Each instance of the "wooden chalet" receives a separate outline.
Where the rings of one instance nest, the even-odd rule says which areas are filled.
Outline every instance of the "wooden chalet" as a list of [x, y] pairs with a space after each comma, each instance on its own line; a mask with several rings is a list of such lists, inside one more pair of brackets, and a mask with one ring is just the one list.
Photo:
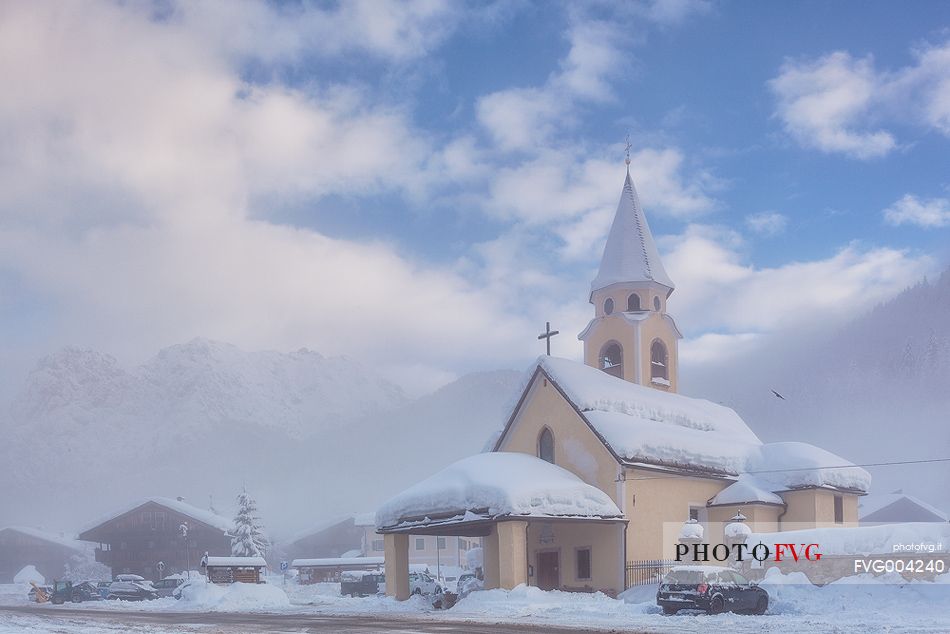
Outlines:
[[201, 559], [201, 568], [203, 573], [207, 575], [208, 581], [216, 584], [251, 583], [255, 584], [264, 583], [264, 577], [266, 570], [266, 563], [263, 557], [206, 556]]
[[82, 559], [85, 555], [84, 545], [76, 540], [29, 527], [15, 526], [0, 528], [0, 583], [11, 583], [15, 575], [25, 566], [32, 565], [48, 580], [62, 578], [68, 565], [74, 565], [77, 558]]
[[222, 556], [230, 554], [230, 521], [210, 511], [195, 507], [179, 499], [153, 497], [135, 503], [80, 531], [79, 540], [98, 543], [95, 553], [96, 560], [110, 567], [113, 577], [119, 574], [137, 574], [151, 580], [186, 570], [196, 570], [204, 554]]
[[290, 566], [298, 571], [298, 584], [310, 584], [329, 581], [335, 582], [340, 581], [343, 572], [364, 570], [369, 571], [381, 569], [384, 565], [384, 557], [348, 557], [344, 558], [326, 558], [294, 559]]

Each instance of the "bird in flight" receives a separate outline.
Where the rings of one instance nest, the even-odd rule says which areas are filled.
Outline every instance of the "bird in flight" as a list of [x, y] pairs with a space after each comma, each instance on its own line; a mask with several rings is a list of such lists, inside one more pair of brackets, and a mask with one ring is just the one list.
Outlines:
[[776, 397], [782, 400], [787, 400], [785, 397], [773, 389], [771, 389], [772, 394]]

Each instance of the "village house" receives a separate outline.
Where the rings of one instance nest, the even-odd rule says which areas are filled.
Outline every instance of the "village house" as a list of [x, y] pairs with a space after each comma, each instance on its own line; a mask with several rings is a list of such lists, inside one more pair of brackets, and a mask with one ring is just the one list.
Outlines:
[[594, 317], [578, 336], [584, 347], [584, 363], [547, 356], [540, 357], [529, 369], [519, 399], [489, 452], [464, 459], [392, 498], [377, 511], [377, 531], [384, 535], [387, 593], [400, 599], [408, 598], [408, 566], [416, 536], [481, 538], [484, 542], [483, 561], [486, 588], [531, 585], [539, 588], [620, 593], [628, 584], [626, 570], [673, 558], [682, 524], [692, 518], [703, 525], [707, 542], [722, 543], [724, 527], [740, 508], [752, 530], [763, 532], [806, 527], [857, 525], [858, 499], [869, 489], [870, 475], [839, 456], [802, 442], [763, 443], [735, 411], [714, 403], [678, 394], [678, 343], [682, 335], [666, 306], [675, 286], [665, 270], [630, 176], [628, 158], [626, 178], [598, 272], [586, 298], [593, 306]]
[[950, 518], [949, 514], [916, 497], [904, 494], [902, 490], [897, 490], [892, 493], [872, 494], [862, 498], [859, 504], [859, 522], [863, 524], [918, 522], [949, 522]]
[[[283, 549], [282, 553], [284, 557], [295, 562], [309, 562], [309, 565], [292, 565], [299, 570], [307, 567], [306, 576], [311, 580], [337, 579], [341, 571], [365, 568], [365, 560], [382, 562], [385, 552], [383, 535], [376, 531], [375, 513], [361, 513], [356, 515], [326, 521], [294, 537]], [[435, 572], [442, 566], [465, 568], [469, 549], [481, 546], [480, 540], [463, 537], [415, 536], [410, 546], [409, 564], [428, 567], [431, 572]]]
[[153, 497], [133, 503], [84, 529], [79, 534], [79, 540], [96, 543], [95, 560], [111, 568], [113, 577], [119, 574], [136, 574], [151, 580], [187, 570], [197, 570], [201, 559], [206, 553], [213, 556], [231, 556], [231, 542], [228, 533], [232, 522], [210, 511], [198, 508], [178, 499]]
[[11, 583], [15, 575], [27, 565], [33, 565], [39, 573], [49, 580], [62, 578], [68, 568], [83, 560], [86, 556], [85, 545], [75, 539], [29, 527], [19, 526], [0, 527], [0, 583]]

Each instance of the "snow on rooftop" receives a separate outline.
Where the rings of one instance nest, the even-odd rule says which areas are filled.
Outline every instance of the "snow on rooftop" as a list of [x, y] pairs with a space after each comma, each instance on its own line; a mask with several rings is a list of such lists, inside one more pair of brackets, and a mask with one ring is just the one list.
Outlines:
[[25, 526], [6, 526], [0, 528], [0, 532], [7, 530], [15, 531], [38, 539], [53, 543], [77, 551], [83, 551], [86, 545], [72, 537], [68, 537], [34, 528]]
[[107, 515], [85, 526], [79, 531], [80, 535], [86, 532], [98, 527], [102, 524], [136, 509], [150, 502], [160, 505], [225, 532], [227, 532], [233, 528], [233, 522], [209, 510], [199, 508], [173, 498], [154, 496], [139, 500]]
[[616, 213], [609, 232], [599, 270], [591, 285], [592, 292], [616, 283], [639, 282], [656, 282], [672, 290], [675, 286], [663, 267], [657, 248], [639, 200], [638, 194], [628, 170]]
[[203, 563], [209, 567], [266, 567], [266, 562], [263, 557], [242, 557], [208, 556], [203, 559]]
[[774, 491], [813, 486], [826, 486], [864, 491], [870, 487], [870, 474], [837, 455], [806, 443], [786, 442], [763, 444], [734, 410], [708, 401], [665, 392], [626, 381], [579, 362], [541, 355], [536, 363], [564, 393], [618, 456], [625, 461], [714, 470], [733, 475], [754, 473], [760, 489]]
[[950, 521], [950, 515], [941, 510], [918, 498], [902, 493], [894, 492], [896, 493], [878, 494], [873, 494], [862, 497], [859, 503], [859, 519], [865, 518], [890, 505], [901, 500], [905, 499], [929, 512], [945, 521]]
[[291, 567], [322, 567], [345, 566], [382, 566], [384, 563], [384, 557], [340, 557], [336, 558], [310, 558], [294, 559], [291, 563]]
[[466, 513], [487, 508], [489, 517], [512, 516], [548, 517], [571, 516], [616, 518], [622, 516], [620, 510], [604, 492], [584, 482], [567, 470], [526, 454], [509, 452], [480, 453], [460, 460], [390, 499], [377, 510], [376, 527], [393, 527], [406, 519]]
[[765, 503], [783, 505], [784, 501], [781, 497], [770, 491], [752, 475], [744, 474], [739, 476], [738, 480], [721, 491], [707, 502], [710, 506], [752, 503]]

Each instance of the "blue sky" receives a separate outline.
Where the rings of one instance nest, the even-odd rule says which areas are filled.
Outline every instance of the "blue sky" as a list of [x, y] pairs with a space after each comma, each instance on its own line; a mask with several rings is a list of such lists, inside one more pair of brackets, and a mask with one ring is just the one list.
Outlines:
[[591, 315], [585, 298], [622, 185], [624, 137], [633, 144], [633, 175], [677, 291], [669, 305], [684, 333], [683, 364], [716, 363], [773, 335], [806, 336], [816, 310], [830, 328], [947, 264], [950, 213], [950, 5], [941, 2], [715, 3], [680, 0], [623, 3], [379, 2], [338, 3], [152, 2], [64, 4], [8, 3], [0, 11], [0, 76], [6, 86], [0, 107], [0, 321], [9, 375], [62, 344], [94, 347], [136, 364], [161, 347], [202, 335], [250, 348], [311, 349], [363, 358], [418, 393], [469, 370], [522, 366], [541, 350], [533, 335], [549, 320], [563, 332], [554, 352], [577, 358], [581, 349], [574, 337]]

